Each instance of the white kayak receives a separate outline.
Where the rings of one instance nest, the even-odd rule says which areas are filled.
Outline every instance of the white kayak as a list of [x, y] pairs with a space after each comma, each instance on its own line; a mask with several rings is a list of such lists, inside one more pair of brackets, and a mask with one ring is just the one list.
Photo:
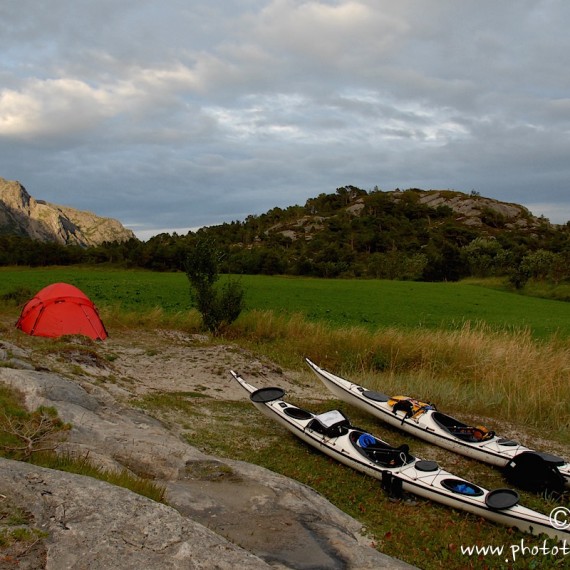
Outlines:
[[333, 410], [317, 415], [282, 400], [285, 393], [281, 388], [271, 387], [257, 389], [232, 370], [231, 375], [248, 393], [253, 404], [268, 417], [278, 422], [305, 442], [331, 457], [352, 468], [381, 480], [383, 489], [398, 497], [403, 491], [458, 509], [483, 517], [497, 523], [536, 535], [543, 534], [561, 541], [570, 539], [569, 529], [557, 529], [552, 526], [548, 516], [518, 504], [519, 497], [516, 491], [509, 489], [498, 489], [489, 491], [440, 468], [436, 462], [423, 460], [410, 454], [407, 446], [393, 447], [379, 438], [352, 426], [341, 411]]
[[508, 480], [522, 483], [526, 481], [531, 489], [533, 472], [542, 480], [535, 483], [539, 491], [542, 481], [550, 485], [549, 489], [563, 490], [564, 486], [570, 487], [570, 462], [551, 454], [535, 451], [515, 441], [500, 436], [482, 426], [471, 426], [440, 412], [431, 404], [421, 402], [405, 396], [390, 397], [384, 394], [370, 390], [333, 374], [321, 368], [307, 358], [306, 362], [328, 389], [338, 398], [364, 410], [390, 425], [433, 444], [495, 466], [504, 468]]

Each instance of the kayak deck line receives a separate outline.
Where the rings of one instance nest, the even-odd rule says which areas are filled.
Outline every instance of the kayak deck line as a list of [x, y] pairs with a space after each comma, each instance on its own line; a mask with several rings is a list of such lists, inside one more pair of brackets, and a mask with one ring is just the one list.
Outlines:
[[436, 462], [424, 460], [411, 454], [407, 445], [394, 447], [377, 436], [351, 425], [349, 419], [339, 410], [331, 410], [322, 414], [315, 414], [284, 401], [285, 391], [277, 387], [257, 388], [246, 381], [237, 372], [230, 370], [231, 375], [249, 395], [251, 403], [268, 417], [276, 421], [303, 441], [336, 460], [363, 473], [380, 480], [382, 488], [394, 496], [401, 496], [401, 492], [408, 492], [453, 508], [462, 510], [503, 525], [536, 535], [543, 534], [558, 540], [570, 539], [570, 531], [555, 529], [551, 524], [548, 516], [520, 505], [518, 493], [511, 489], [497, 489], [490, 491], [451, 473], [440, 467]]

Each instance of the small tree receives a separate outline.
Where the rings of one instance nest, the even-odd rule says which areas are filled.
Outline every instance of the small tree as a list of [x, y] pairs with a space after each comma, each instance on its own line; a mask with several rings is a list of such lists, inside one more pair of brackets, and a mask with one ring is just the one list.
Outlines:
[[219, 276], [219, 266], [222, 256], [211, 239], [198, 238], [186, 258], [186, 273], [191, 285], [191, 291], [194, 302], [202, 317], [204, 327], [214, 335], [220, 334], [225, 327], [237, 319], [244, 307], [244, 291], [239, 282], [230, 279], [221, 287], [216, 286]]
[[11, 413], [5, 409], [0, 410], [0, 450], [9, 457], [26, 461], [30, 459], [33, 453], [38, 453], [48, 451], [55, 451], [64, 438], [64, 432], [71, 430], [71, 425], [63, 422], [58, 416], [55, 408], [42, 406], [30, 413], [26, 412]]

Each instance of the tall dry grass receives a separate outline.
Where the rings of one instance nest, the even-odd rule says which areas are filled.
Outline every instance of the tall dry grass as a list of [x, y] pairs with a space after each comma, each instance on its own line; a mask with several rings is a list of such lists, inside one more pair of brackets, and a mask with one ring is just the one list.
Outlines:
[[185, 312], [180, 312], [172, 313], [166, 312], [160, 307], [156, 307], [150, 310], [144, 311], [126, 311], [119, 305], [107, 305], [99, 309], [99, 313], [103, 321], [108, 329], [121, 329], [144, 328], [148, 329], [159, 328], [171, 328], [188, 332], [196, 332], [200, 330], [202, 322], [200, 314], [195, 309]]
[[563, 437], [568, 435], [570, 408], [570, 344], [556, 337], [543, 342], [534, 340], [529, 331], [496, 331], [481, 323], [464, 325], [457, 330], [385, 329], [372, 332], [360, 327], [332, 328], [323, 323], [308, 322], [300, 315], [286, 316], [267, 311], [253, 311], [243, 315], [232, 327], [232, 333], [287, 365], [297, 367], [305, 356], [336, 373], [347, 376], [371, 388], [391, 393], [401, 393], [438, 403], [441, 409], [458, 410], [495, 417], [556, 432]]

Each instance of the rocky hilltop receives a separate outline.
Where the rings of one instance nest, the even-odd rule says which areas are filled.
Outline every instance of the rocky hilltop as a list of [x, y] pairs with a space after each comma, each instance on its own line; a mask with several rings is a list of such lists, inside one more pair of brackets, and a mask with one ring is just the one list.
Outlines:
[[[277, 216], [277, 222], [261, 229], [265, 235], [279, 234], [293, 241], [299, 240], [311, 240], [326, 228], [328, 223], [336, 218], [353, 219], [372, 218], [378, 220], [385, 214], [393, 215], [400, 206], [400, 214], [412, 220], [417, 220], [422, 216], [429, 217], [431, 213], [438, 214], [435, 218], [430, 220], [430, 228], [452, 221], [459, 226], [466, 226], [483, 235], [493, 235], [499, 232], [518, 232], [531, 235], [537, 230], [545, 225], [550, 225], [547, 219], [536, 217], [524, 206], [481, 196], [477, 193], [467, 194], [452, 190], [426, 190], [416, 189], [367, 192], [356, 187], [348, 186], [337, 189], [336, 194], [321, 195], [307, 201], [301, 215], [296, 215], [298, 210], [291, 208]], [[267, 213], [265, 217], [272, 220], [277, 209]], [[354, 232], [356, 227], [353, 223], [351, 230]], [[290, 209], [292, 216], [285, 215]]]
[[108, 241], [126, 241], [135, 237], [134, 233], [124, 227], [119, 221], [109, 218], [100, 217], [90, 212], [82, 211], [69, 207], [56, 205], [40, 200], [34, 199], [18, 181], [10, 181], [0, 178], [0, 233], [18, 235], [44, 242], [54, 242], [62, 244], [78, 245], [82, 247], [95, 246]]
[[442, 205], [451, 208], [456, 216], [456, 220], [462, 222], [466, 225], [481, 227], [485, 225], [498, 225], [501, 221], [506, 229], [524, 228], [529, 229], [537, 228], [546, 221], [533, 215], [529, 210], [522, 205], [504, 202], [475, 194], [468, 195], [457, 191], [443, 190], [420, 191], [419, 203], [435, 208]]

